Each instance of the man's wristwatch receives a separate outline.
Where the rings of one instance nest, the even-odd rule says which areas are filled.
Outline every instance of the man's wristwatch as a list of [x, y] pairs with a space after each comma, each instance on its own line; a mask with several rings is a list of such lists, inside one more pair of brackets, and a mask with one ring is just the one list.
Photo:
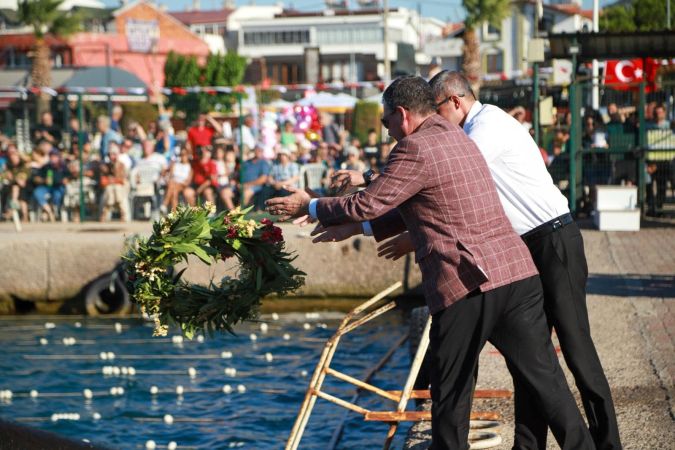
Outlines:
[[372, 169], [370, 169], [363, 173], [363, 176], [365, 183], [366, 186], [370, 185], [374, 178], [376, 174], [375, 173]]

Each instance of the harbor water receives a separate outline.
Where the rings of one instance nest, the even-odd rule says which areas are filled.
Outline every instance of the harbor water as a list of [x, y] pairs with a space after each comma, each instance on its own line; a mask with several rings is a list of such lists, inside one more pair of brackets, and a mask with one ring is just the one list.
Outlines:
[[[292, 427], [325, 341], [335, 332], [343, 313], [320, 313], [265, 314], [259, 322], [246, 323], [236, 328], [237, 336], [219, 334], [211, 338], [186, 340], [172, 329], [167, 337], [152, 337], [152, 325], [136, 319], [113, 319], [29, 317], [0, 318], [0, 418], [114, 449], [143, 449], [153, 440], [157, 449], [175, 445], [180, 449], [282, 449]], [[376, 448], [382, 446], [388, 424], [363, 421], [361, 416], [319, 399], [313, 412], [300, 447], [304, 449], [326, 449], [343, 417], [347, 418], [338, 449]], [[342, 340], [331, 367], [358, 378], [368, 371], [407, 330], [406, 322], [396, 313], [390, 313], [350, 333]], [[407, 346], [402, 346], [370, 382], [389, 391], [402, 388], [410, 364]], [[353, 386], [328, 377], [323, 390], [349, 401], [356, 391]], [[393, 410], [393, 402], [364, 393], [357, 404], [371, 410]], [[400, 448], [404, 439], [404, 431], [399, 431], [393, 448]]]

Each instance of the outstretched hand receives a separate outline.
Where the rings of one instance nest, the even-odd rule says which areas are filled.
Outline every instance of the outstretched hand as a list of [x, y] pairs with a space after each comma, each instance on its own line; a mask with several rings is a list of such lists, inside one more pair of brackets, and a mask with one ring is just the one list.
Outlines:
[[342, 170], [338, 170], [331, 178], [331, 183], [330, 188], [335, 189], [338, 196], [341, 195], [348, 191], [351, 188], [360, 187], [365, 186], [365, 181], [363, 175], [360, 171], [352, 170]]
[[306, 191], [289, 186], [283, 187], [292, 194], [284, 197], [278, 197], [272, 198], [266, 201], [266, 209], [270, 214], [278, 216], [280, 221], [286, 221], [292, 218], [300, 217], [304, 215], [308, 215], [308, 209], [311, 197]]
[[413, 243], [408, 232], [406, 231], [384, 243], [378, 247], [378, 256], [393, 260], [397, 260], [408, 253], [414, 251]]
[[343, 224], [330, 226], [326, 227], [320, 224], [318, 224], [312, 232], [310, 236], [317, 236], [313, 239], [312, 243], [327, 242], [340, 242], [352, 236], [357, 235], [362, 233], [362, 227], [360, 223], [356, 222], [352, 222]]

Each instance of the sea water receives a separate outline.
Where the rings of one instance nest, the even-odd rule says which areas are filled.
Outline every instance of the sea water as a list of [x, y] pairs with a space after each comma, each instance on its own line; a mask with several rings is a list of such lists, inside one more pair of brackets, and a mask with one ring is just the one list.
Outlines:
[[[259, 322], [246, 323], [235, 328], [237, 335], [219, 334], [212, 338], [186, 340], [173, 330], [164, 338], [152, 338], [152, 325], [136, 319], [48, 318], [4, 318], [0, 320], [0, 400], [0, 418], [48, 431], [76, 440], [86, 439], [95, 444], [120, 449], [143, 449], [151, 439], [158, 448], [166, 448], [172, 441], [180, 448], [209, 449], [280, 449], [284, 447], [326, 340], [333, 335], [343, 313], [322, 313], [265, 314]], [[318, 398], [300, 446], [301, 449], [325, 449], [345, 416], [343, 435], [337, 448], [348, 449], [381, 448], [388, 428], [386, 423], [365, 422], [361, 416]], [[397, 313], [388, 313], [343, 337], [330, 367], [358, 378], [374, 366], [407, 330], [407, 325]], [[404, 345], [396, 351], [387, 364], [370, 382], [385, 390], [400, 390], [405, 381], [410, 363], [408, 348]], [[356, 389], [351, 385], [327, 376], [324, 391], [350, 401]], [[364, 408], [379, 411], [396, 409], [393, 402], [366, 393], [356, 402]], [[401, 448], [407, 427], [404, 423], [394, 442], [394, 448]]]

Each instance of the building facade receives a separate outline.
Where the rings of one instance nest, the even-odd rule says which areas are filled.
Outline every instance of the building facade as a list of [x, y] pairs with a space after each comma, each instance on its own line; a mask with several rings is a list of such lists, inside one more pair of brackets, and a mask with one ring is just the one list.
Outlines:
[[384, 67], [385, 53], [390, 63], [392, 75], [407, 73], [415, 73], [418, 60], [426, 61], [426, 56], [422, 54], [420, 42], [425, 35], [441, 35], [443, 23], [434, 19], [422, 20], [416, 12], [401, 7], [389, 10], [388, 29], [388, 43], [385, 52], [383, 18], [382, 9], [337, 10], [329, 9], [319, 12], [301, 12], [272, 7], [263, 14], [233, 16], [234, 27], [228, 28], [231, 44], [239, 54], [250, 59], [252, 63], [247, 74], [247, 81], [287, 84], [311, 82], [349, 82], [378, 80], [384, 78]]

